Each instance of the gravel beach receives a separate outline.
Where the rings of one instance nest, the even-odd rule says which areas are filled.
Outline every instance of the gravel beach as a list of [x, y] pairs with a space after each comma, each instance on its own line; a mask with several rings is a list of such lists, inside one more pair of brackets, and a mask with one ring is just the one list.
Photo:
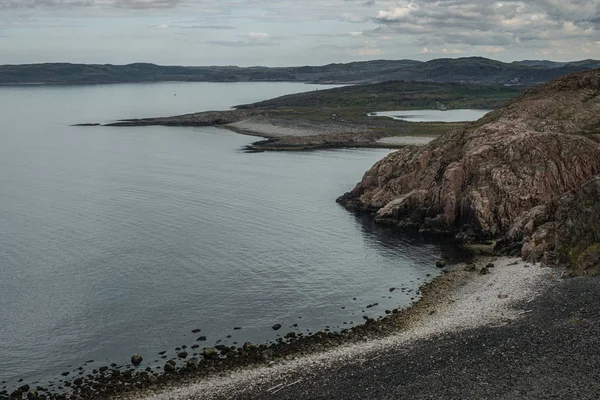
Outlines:
[[562, 271], [529, 264], [510, 258], [493, 260], [494, 266], [484, 274], [474, 271], [467, 272], [461, 265], [445, 276], [448, 285], [435, 293], [425, 295], [425, 303], [417, 308], [406, 330], [388, 337], [339, 347], [322, 353], [277, 362], [268, 367], [241, 370], [185, 386], [180, 386], [141, 398], [148, 400], [209, 399], [303, 399], [474, 398], [512, 399], [519, 398], [597, 398], [600, 388], [599, 320], [600, 288], [597, 278], [561, 279]]

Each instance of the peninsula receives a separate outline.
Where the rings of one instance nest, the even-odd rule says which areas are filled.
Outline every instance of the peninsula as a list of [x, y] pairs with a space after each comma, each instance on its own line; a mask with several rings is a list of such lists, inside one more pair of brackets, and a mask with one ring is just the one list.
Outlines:
[[[289, 95], [251, 104], [239, 105], [228, 111], [212, 111], [160, 118], [129, 119], [106, 124], [106, 126], [120, 126], [124, 127], [157, 125], [170, 126], [216, 126], [268, 139], [248, 146], [248, 150], [303, 150], [348, 147], [396, 147], [407, 145], [423, 144], [449, 130], [462, 127], [465, 123], [423, 122], [415, 123], [374, 116], [373, 112], [424, 109], [435, 109], [441, 103], [452, 109], [464, 108], [490, 110], [499, 107], [522, 92], [523, 87], [516, 86], [391, 81], [373, 84], [348, 86]], [[381, 139], [394, 137], [394, 142]]]

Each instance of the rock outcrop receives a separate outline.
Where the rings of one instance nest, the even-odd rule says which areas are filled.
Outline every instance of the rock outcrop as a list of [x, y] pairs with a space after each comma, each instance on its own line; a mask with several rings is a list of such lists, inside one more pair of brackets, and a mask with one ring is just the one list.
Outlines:
[[[564, 77], [529, 90], [511, 102], [461, 130], [449, 132], [422, 148], [405, 148], [390, 155], [373, 166], [354, 189], [337, 200], [349, 209], [376, 213], [376, 221], [406, 227], [415, 227], [422, 231], [450, 234], [466, 240], [504, 237], [503, 243], [526, 242], [523, 255], [529, 258], [540, 258], [563, 245], [567, 248], [577, 247], [579, 243], [550, 243], [555, 237], [549, 232], [558, 226], [576, 229], [587, 216], [585, 209], [572, 215], [566, 211], [587, 198], [589, 208], [600, 210], [600, 200], [589, 195], [597, 184], [596, 175], [600, 173], [600, 69]], [[540, 248], [537, 241], [543, 235], [548, 245], [547, 251]], [[585, 243], [586, 249], [598, 242], [593, 234]], [[549, 231], [545, 236], [541, 229]]]

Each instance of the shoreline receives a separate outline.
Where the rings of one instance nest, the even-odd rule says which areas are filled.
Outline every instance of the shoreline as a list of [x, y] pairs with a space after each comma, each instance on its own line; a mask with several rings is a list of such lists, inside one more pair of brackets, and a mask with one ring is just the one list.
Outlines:
[[[513, 258], [503, 257], [494, 260], [495, 267], [487, 269], [488, 274], [481, 274], [479, 270], [489, 263], [490, 258], [480, 258], [477, 262], [477, 269], [473, 270], [471, 266], [457, 265], [448, 272], [421, 287], [422, 297], [418, 302], [394, 315], [372, 322], [373, 332], [366, 331], [351, 339], [310, 349], [299, 348], [282, 358], [266, 359], [262, 365], [246, 366], [231, 371], [208, 377], [183, 379], [131, 395], [123, 395], [121, 399], [164, 400], [169, 399], [214, 399], [244, 397], [252, 393], [259, 398], [264, 395], [273, 394], [266, 390], [273, 387], [283, 389], [289, 387], [302, 376], [313, 376], [342, 364], [355, 363], [381, 356], [392, 350], [408, 350], [417, 343], [438, 336], [485, 326], [503, 326], [522, 317], [525, 310], [519, 308], [520, 303], [534, 299], [550, 287], [557, 284], [559, 271], [537, 265], [531, 265]], [[359, 327], [369, 327], [369, 323]]]

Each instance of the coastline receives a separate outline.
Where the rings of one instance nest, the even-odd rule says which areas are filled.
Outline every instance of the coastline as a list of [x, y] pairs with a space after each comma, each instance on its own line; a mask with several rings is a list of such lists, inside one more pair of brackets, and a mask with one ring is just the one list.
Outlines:
[[[532, 301], [550, 288], [559, 284], [560, 271], [526, 263], [513, 258], [504, 257], [496, 259], [482, 258], [477, 261], [477, 268], [472, 270], [473, 266], [458, 265], [421, 288], [422, 298], [412, 306], [380, 321], [373, 322], [373, 327], [381, 327], [373, 332], [366, 332], [353, 340], [321, 346], [321, 350], [301, 349], [284, 357], [267, 360], [266, 364], [243, 368], [199, 380], [191, 378], [120, 398], [149, 400], [186, 399], [262, 398], [298, 384], [342, 366], [355, 365], [359, 366], [367, 360], [374, 360], [389, 353], [409, 351], [418, 344], [438, 337], [471, 329], [494, 326], [499, 327], [505, 326], [525, 317], [528, 311], [523, 308], [523, 303]], [[484, 274], [478, 272], [491, 261], [496, 265]]]

